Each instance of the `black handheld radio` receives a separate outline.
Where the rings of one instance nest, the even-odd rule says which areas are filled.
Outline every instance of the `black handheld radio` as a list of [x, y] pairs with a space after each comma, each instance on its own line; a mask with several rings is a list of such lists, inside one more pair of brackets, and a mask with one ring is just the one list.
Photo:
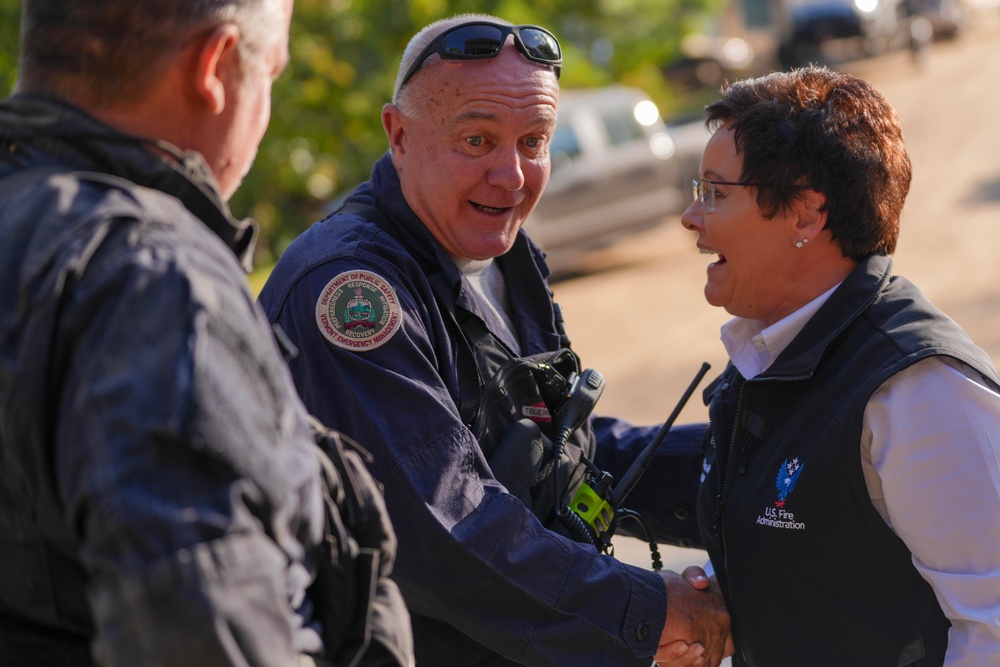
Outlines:
[[[569, 389], [556, 417], [556, 438], [554, 442], [554, 461], [558, 462], [562, 455], [563, 449], [570, 435], [585, 422], [592, 412], [605, 387], [604, 375], [593, 369], [586, 369], [580, 374], [572, 373], [568, 379]], [[603, 531], [597, 525], [604, 525], [602, 520], [589, 511], [583, 515], [574, 507], [579, 504], [575, 496], [569, 507], [564, 504], [560, 495], [561, 490], [557, 463], [553, 472], [556, 517], [576, 540], [591, 543], [603, 550], [602, 546], [598, 541]], [[589, 487], [590, 479], [593, 473], [589, 471], [587, 477], [580, 487], [581, 490]], [[613, 511], [609, 508], [609, 522], [613, 517]]]
[[[710, 368], [709, 363], [703, 363], [697, 374], [683, 394], [675, 408], [654, 437], [639, 454], [615, 486], [611, 474], [598, 469], [588, 461], [588, 474], [572, 498], [568, 507], [558, 497], [558, 479], [553, 475], [557, 493], [556, 515], [576, 539], [594, 544], [601, 552], [612, 553], [611, 539], [621, 518], [628, 517], [637, 520], [646, 532], [653, 557], [654, 569], [659, 569], [659, 553], [641, 518], [636, 512], [624, 508], [621, 503], [634, 487], [650, 464], [658, 448], [696, 388]], [[570, 434], [588, 418], [604, 390], [605, 378], [595, 369], [588, 369], [579, 374], [570, 375], [567, 396], [559, 412], [557, 423], [557, 438], [555, 442], [555, 456], [557, 461]]]

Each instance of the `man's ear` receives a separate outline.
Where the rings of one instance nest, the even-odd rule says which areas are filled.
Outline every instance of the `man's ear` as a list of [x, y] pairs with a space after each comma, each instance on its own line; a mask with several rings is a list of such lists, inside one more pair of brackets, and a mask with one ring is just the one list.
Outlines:
[[406, 148], [404, 139], [405, 135], [403, 114], [396, 104], [388, 103], [383, 106], [382, 113], [382, 122], [388, 141], [394, 165], [398, 169], [400, 164], [396, 161], [405, 154]]
[[194, 91], [197, 98], [201, 100], [212, 114], [218, 115], [225, 109], [227, 88], [235, 81], [239, 74], [240, 61], [237, 47], [240, 37], [239, 29], [234, 24], [225, 24], [214, 29], [200, 42], [195, 54]]

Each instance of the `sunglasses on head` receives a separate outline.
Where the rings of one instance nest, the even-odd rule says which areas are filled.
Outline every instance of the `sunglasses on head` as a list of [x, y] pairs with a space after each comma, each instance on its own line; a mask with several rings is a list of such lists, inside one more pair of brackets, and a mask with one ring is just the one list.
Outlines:
[[442, 59], [469, 60], [493, 58], [499, 54], [508, 36], [513, 34], [516, 47], [528, 60], [552, 66], [558, 79], [562, 61], [560, 45], [554, 35], [544, 28], [533, 25], [506, 26], [483, 21], [460, 24], [447, 30], [430, 42], [413, 62], [400, 84], [400, 89], [411, 79], [429, 56], [436, 53]]

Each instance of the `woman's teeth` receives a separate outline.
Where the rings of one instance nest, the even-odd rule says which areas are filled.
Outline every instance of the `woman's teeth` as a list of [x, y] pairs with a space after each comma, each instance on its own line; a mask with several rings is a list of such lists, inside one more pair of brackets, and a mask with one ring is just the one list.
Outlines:
[[721, 264], [726, 262], [726, 257], [717, 251], [706, 249], [700, 249], [700, 254], [709, 255], [718, 255], [718, 260], [713, 264]]

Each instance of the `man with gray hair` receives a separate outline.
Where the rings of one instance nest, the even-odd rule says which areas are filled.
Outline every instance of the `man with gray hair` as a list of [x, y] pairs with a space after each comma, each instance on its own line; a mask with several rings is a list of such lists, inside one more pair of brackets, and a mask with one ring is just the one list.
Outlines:
[[[408, 617], [387, 576], [395, 548], [377, 487], [355, 456], [341, 451], [342, 439], [313, 425], [296, 393], [274, 333], [250, 294], [243, 268], [250, 266], [256, 225], [234, 219], [225, 203], [246, 174], [269, 120], [271, 84], [287, 63], [292, 0], [23, 0], [21, 75], [14, 95], [0, 103], [0, 377], [0, 664], [4, 667], [303, 666], [315, 663], [401, 665], [412, 663]], [[317, 440], [330, 447], [322, 457]]]
[[[285, 330], [301, 352], [290, 368], [309, 409], [334, 427], [366, 444], [374, 455], [369, 467], [382, 485], [400, 544], [396, 576], [412, 614], [418, 665], [649, 666], [653, 659], [672, 665], [717, 665], [727, 649], [728, 619], [716, 585], [701, 591], [676, 574], [629, 566], [602, 552], [607, 526], [597, 529], [567, 507], [594, 469], [619, 475], [657, 431], [589, 414], [602, 378], [581, 368], [568, 343], [546, 280], [548, 272], [541, 252], [520, 229], [544, 189], [550, 170], [549, 148], [556, 122], [561, 50], [549, 30], [481, 15], [463, 15], [430, 25], [412, 39], [402, 58], [392, 103], [384, 105], [381, 118], [391, 147], [343, 208], [299, 237], [279, 260], [260, 298], [270, 318]], [[676, 429], [666, 438], [648, 472], [631, 496], [660, 541], [697, 544], [692, 501], [700, 468], [701, 429]]]

